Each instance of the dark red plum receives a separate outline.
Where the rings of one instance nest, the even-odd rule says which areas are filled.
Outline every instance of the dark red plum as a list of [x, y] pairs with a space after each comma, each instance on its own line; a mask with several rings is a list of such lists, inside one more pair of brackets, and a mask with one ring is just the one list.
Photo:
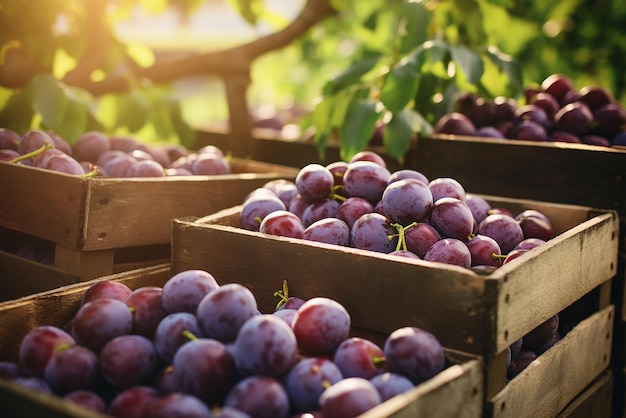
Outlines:
[[356, 417], [365, 412], [382, 403], [382, 399], [375, 386], [366, 379], [355, 377], [343, 379], [331, 386], [322, 393], [319, 400], [320, 409], [324, 418]]
[[510, 216], [496, 213], [488, 215], [478, 226], [478, 233], [493, 238], [499, 245], [503, 254], [508, 254], [518, 243], [524, 239], [522, 228], [516, 220]]
[[333, 175], [328, 168], [317, 163], [313, 163], [305, 166], [300, 169], [295, 179], [295, 182], [297, 189], [303, 200], [310, 203], [329, 197], [332, 193], [335, 182], [334, 176]]
[[471, 253], [465, 243], [457, 239], [451, 238], [444, 238], [434, 243], [428, 250], [424, 256], [423, 259], [427, 261], [438, 262], [468, 268], [471, 266]]
[[387, 364], [388, 371], [397, 373], [405, 376], [411, 380], [414, 384], [420, 383], [432, 377], [444, 369], [445, 361], [445, 357], [443, 349], [436, 337], [431, 333], [423, 329], [416, 327], [401, 327], [392, 332], [387, 338], [383, 348]]
[[376, 163], [369, 161], [358, 161], [350, 163], [344, 175], [344, 185], [347, 196], [352, 197], [360, 197], [365, 199], [374, 205], [381, 200], [384, 191], [388, 184], [388, 180], [391, 175], [388, 169]]
[[405, 242], [408, 250], [416, 254], [418, 257], [423, 258], [432, 245], [441, 239], [441, 236], [437, 230], [431, 225], [425, 222], [421, 222], [414, 225], [407, 226], [404, 231]]
[[382, 196], [382, 202], [386, 215], [391, 221], [405, 225], [414, 222], [418, 222], [427, 217], [430, 212], [433, 205], [433, 196], [427, 184], [419, 180], [413, 179], [404, 179], [393, 182], [386, 187]]
[[315, 297], [308, 300], [300, 307], [292, 325], [298, 344], [299, 349], [306, 355], [315, 356], [323, 356], [331, 354], [339, 345], [343, 341], [348, 337], [350, 331], [351, 319], [349, 314], [345, 307], [335, 300], [323, 297]]
[[278, 210], [268, 214], [268, 215], [264, 217], [259, 227], [259, 232], [271, 235], [294, 238], [302, 238], [305, 228], [301, 219], [293, 213], [286, 210]]
[[502, 264], [501, 256], [501, 250], [497, 242], [493, 238], [483, 235], [478, 234], [471, 237], [466, 243], [471, 255], [471, 262], [472, 266], [477, 266], [482, 265], [498, 267]]
[[556, 129], [569, 132], [579, 137], [583, 136], [590, 130], [593, 120], [593, 114], [587, 106], [581, 102], [573, 102], [561, 108], [555, 115], [554, 120]]
[[566, 94], [574, 89], [574, 85], [572, 81], [568, 76], [561, 74], [554, 73], [550, 75], [542, 81], [541, 85], [541, 89], [546, 92], [553, 95], [560, 103]]
[[366, 199], [358, 197], [350, 197], [341, 203], [337, 211], [336, 217], [344, 221], [350, 229], [351, 229], [355, 221], [363, 215], [367, 213], [374, 213], [374, 206]]
[[451, 197], [444, 197], [435, 201], [430, 212], [429, 222], [439, 233], [443, 238], [454, 238], [464, 241], [468, 239], [474, 228], [474, 217], [469, 207], [461, 200]]
[[434, 127], [434, 132], [438, 134], [443, 134], [467, 136], [475, 136], [477, 129], [473, 122], [464, 114], [457, 112], [452, 112], [441, 117]]
[[[350, 245], [355, 248], [385, 253], [391, 252], [395, 250], [398, 244], [397, 229], [391, 226], [387, 218], [379, 213], [366, 213], [356, 220], [351, 229], [350, 234]], [[391, 239], [388, 237], [394, 237]]]
[[344, 246], [349, 246], [350, 238], [350, 229], [346, 223], [342, 220], [337, 218], [325, 218], [317, 221], [308, 226], [303, 233], [302, 238], [306, 240]]

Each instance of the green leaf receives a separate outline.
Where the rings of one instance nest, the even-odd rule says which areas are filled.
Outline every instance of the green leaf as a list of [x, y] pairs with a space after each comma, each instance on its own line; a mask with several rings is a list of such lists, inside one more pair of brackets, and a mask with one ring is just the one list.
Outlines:
[[175, 135], [177, 136], [180, 144], [188, 148], [193, 146], [195, 138], [195, 132], [192, 128], [183, 118], [180, 102], [173, 100], [168, 100], [167, 105], [174, 130]]
[[463, 73], [467, 81], [473, 84], [478, 83], [484, 72], [483, 63], [480, 56], [470, 49], [464, 46], [451, 46], [450, 50], [453, 61], [456, 63]]
[[130, 42], [126, 46], [126, 51], [129, 56], [140, 66], [145, 68], [150, 66], [154, 64], [155, 58], [153, 50], [147, 46], [139, 43]]
[[314, 108], [312, 114], [312, 124], [315, 128], [314, 142], [325, 149], [325, 139], [332, 128], [331, 121], [333, 105], [333, 98], [329, 97], [321, 100]]
[[342, 126], [346, 117], [349, 107], [362, 90], [346, 89], [338, 92], [334, 97], [332, 101], [332, 106], [330, 120], [330, 129]]
[[137, 132], [143, 127], [149, 118], [150, 110], [150, 105], [149, 101], [140, 90], [134, 89], [126, 94], [117, 95], [116, 117], [115, 122], [116, 127], [122, 126], [127, 127], [130, 132]]
[[67, 98], [61, 82], [49, 74], [39, 74], [32, 78], [27, 88], [31, 96], [31, 104], [34, 110], [41, 115], [44, 124], [49, 128], [54, 130], [62, 122], [67, 105]]
[[87, 131], [87, 117], [88, 111], [86, 105], [72, 98], [68, 98], [66, 110], [62, 121], [54, 130], [58, 135], [67, 140], [70, 144], [74, 144], [81, 135]]
[[494, 47], [489, 47], [487, 53], [487, 55], [492, 62], [503, 72], [508, 75], [512, 87], [514, 91], [513, 95], [517, 95], [524, 90], [522, 70], [516, 60], [512, 57], [503, 53]]
[[362, 76], [369, 72], [378, 62], [381, 56], [380, 54], [376, 54], [368, 58], [355, 62], [347, 69], [337, 76], [327, 82], [323, 89], [323, 95], [332, 95], [341, 90], [349, 86], [354, 85], [360, 82]]
[[412, 115], [414, 112], [409, 109], [405, 109], [395, 113], [394, 113], [390, 121], [385, 125], [383, 133], [383, 143], [387, 152], [396, 159], [402, 161], [408, 150], [413, 133], [413, 120]]
[[174, 133], [174, 128], [168, 107], [163, 100], [152, 102], [152, 108], [150, 120], [156, 135], [155, 141], [165, 141]]
[[344, 122], [339, 129], [339, 133], [341, 142], [340, 155], [343, 160], [347, 161], [353, 156], [364, 149], [369, 142], [374, 132], [379, 113], [377, 110], [377, 102], [370, 99], [357, 99], [350, 104]]
[[26, 91], [18, 91], [10, 96], [0, 111], [0, 126], [6, 128], [11, 129], [21, 134], [30, 129], [32, 120], [34, 115], [34, 112], [30, 104], [30, 97]]
[[259, 17], [256, 11], [260, 4], [259, 0], [228, 0], [228, 2], [246, 21], [252, 25], [255, 25], [257, 22]]
[[417, 69], [413, 61], [407, 61], [395, 67], [386, 75], [382, 86], [380, 99], [387, 109], [393, 113], [398, 112], [404, 108], [413, 98], [417, 90], [418, 78], [417, 73]]
[[404, 2], [399, 5], [399, 14], [403, 20], [403, 33], [398, 47], [399, 53], [404, 54], [412, 50], [417, 46], [422, 44], [428, 40], [428, 26], [431, 18], [429, 10], [425, 6], [424, 2]]

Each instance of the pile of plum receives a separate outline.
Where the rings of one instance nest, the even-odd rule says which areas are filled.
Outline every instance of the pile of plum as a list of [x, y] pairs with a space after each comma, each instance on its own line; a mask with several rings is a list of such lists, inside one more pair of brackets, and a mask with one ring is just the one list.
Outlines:
[[150, 177], [229, 174], [231, 169], [228, 157], [216, 146], [206, 146], [196, 151], [192, 151], [182, 146], [173, 144], [157, 145], [146, 145], [131, 137], [123, 136], [109, 136], [99, 131], [89, 131], [80, 136], [73, 145], [56, 134], [39, 130], [31, 130], [21, 135], [12, 130], [0, 128], [0, 161], [12, 162], [79, 176], [89, 176], [98, 175], [112, 177]]
[[494, 138], [504, 138], [543, 142], [550, 141], [577, 143], [609, 147], [617, 146], [621, 147], [626, 146], [626, 109], [614, 97], [611, 92], [604, 87], [593, 85], [576, 88], [570, 78], [562, 74], [553, 74], [544, 79], [540, 86], [526, 88], [524, 100], [521, 104], [515, 99], [504, 97], [489, 99], [482, 98], [470, 93], [465, 93], [458, 98], [455, 111], [445, 115], [438, 120], [434, 129], [435, 133]]
[[65, 326], [41, 325], [29, 331], [21, 341], [17, 361], [0, 361], [0, 376], [32, 389], [60, 396], [94, 410], [122, 418], [229, 417], [233, 418], [340, 417], [356, 416], [434, 376], [447, 366], [444, 352], [435, 335], [416, 327], [401, 327], [385, 337], [383, 346], [368, 338], [351, 335], [351, 316], [343, 305], [333, 299], [319, 296], [306, 299], [289, 296], [286, 284], [275, 295], [281, 298], [275, 310], [261, 314], [254, 294], [246, 287], [236, 283], [219, 284], [211, 274], [203, 270], [186, 270], [171, 276], [163, 286], [145, 286], [132, 290], [120, 281], [102, 280], [90, 286], [83, 295], [78, 311]]
[[467, 192], [456, 179], [444, 177], [429, 180], [419, 170], [401, 169], [391, 173], [380, 155], [368, 150], [357, 154], [348, 162], [338, 161], [325, 166], [313, 163], [301, 168], [294, 181], [284, 179], [274, 180], [251, 192], [243, 202], [240, 216], [242, 228], [268, 234], [344, 246], [477, 269], [491, 269], [499, 267], [554, 237], [555, 233], [551, 221], [540, 211], [528, 209], [516, 214], [504, 208], [494, 208], [481, 196]]

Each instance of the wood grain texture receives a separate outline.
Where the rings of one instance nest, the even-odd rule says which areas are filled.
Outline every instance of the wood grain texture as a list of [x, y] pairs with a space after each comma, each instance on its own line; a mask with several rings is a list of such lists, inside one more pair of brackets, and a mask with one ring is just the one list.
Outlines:
[[543, 354], [510, 382], [490, 402], [491, 417], [555, 417], [598, 376], [609, 367], [611, 353], [614, 307], [611, 305], [582, 321], [567, 334], [555, 345]]
[[193, 176], [158, 178], [140, 178], [124, 179], [99, 177], [86, 179], [41, 169], [3, 162], [0, 166], [0, 188], [7, 198], [0, 208], [0, 226], [45, 239], [75, 250], [90, 251], [157, 244], [165, 244], [170, 242], [171, 219], [184, 216], [202, 216], [241, 203], [246, 194], [270, 180], [279, 178], [294, 179], [297, 172], [296, 168], [245, 159], [231, 158], [232, 174], [220, 176]]
[[607, 418], [615, 416], [611, 407], [614, 395], [623, 398], [623, 394], [613, 392], [613, 376], [611, 371], [605, 371], [587, 388], [570, 403], [556, 418], [586, 418], [590, 417], [599, 418]]
[[50, 267], [44, 264], [28, 260], [0, 250], [0, 302], [24, 297], [32, 294], [55, 289], [60, 287], [79, 282], [80, 278], [77, 276], [55, 268]]
[[73, 316], [79, 307], [82, 296], [88, 287], [100, 280], [114, 279], [123, 282], [133, 289], [149, 284], [156, 285], [162, 285], [170, 276], [170, 264], [163, 264], [142, 269], [126, 272], [65, 286], [18, 299], [0, 303], [0, 359], [7, 360], [17, 360], [19, 344], [28, 331], [40, 325], [47, 324], [63, 327]]
[[0, 189], [3, 195], [3, 202], [0, 206], [0, 226], [25, 233], [74, 248], [79, 248], [82, 237], [82, 227], [86, 182], [78, 177], [52, 172], [46, 170], [9, 163], [0, 162]]
[[575, 144], [543, 143], [524, 141], [502, 141], [479, 138], [441, 136], [437, 138], [420, 138], [413, 152], [412, 167], [420, 170], [430, 178], [446, 176], [455, 178], [469, 191], [476, 193], [572, 204], [615, 210], [626, 216], [626, 150]]

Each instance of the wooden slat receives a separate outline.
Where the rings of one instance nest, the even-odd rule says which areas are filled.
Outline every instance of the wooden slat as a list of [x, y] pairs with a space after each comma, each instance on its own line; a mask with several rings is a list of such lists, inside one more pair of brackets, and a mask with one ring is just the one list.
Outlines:
[[[484, 299], [484, 279], [468, 270], [455, 266], [437, 266], [421, 261], [405, 260], [383, 254], [371, 253], [360, 250], [278, 237], [271, 237], [229, 226], [216, 225], [210, 226], [175, 220], [173, 235], [172, 271], [200, 268], [211, 272], [219, 282], [238, 282], [250, 287], [257, 296], [261, 309], [267, 309], [276, 303], [274, 292], [281, 289], [283, 280], [287, 280], [291, 293], [306, 298], [321, 295], [331, 295], [350, 311], [359, 311], [352, 318], [354, 325], [388, 333], [394, 329], [407, 324], [414, 324], [434, 331], [455, 328], [459, 332], [436, 335], [444, 345], [467, 352], [480, 354], [487, 337], [483, 321], [486, 315]], [[364, 303], [378, 308], [367, 311], [353, 308]], [[266, 278], [261, 281], [255, 277]]]
[[7, 360], [17, 360], [19, 344], [28, 331], [43, 324], [62, 326], [72, 318], [79, 306], [82, 296], [88, 287], [99, 280], [114, 279], [123, 282], [133, 289], [149, 284], [162, 285], [170, 277], [170, 268], [169, 263], [137, 270], [129, 271], [88, 281], [65, 286], [18, 299], [0, 303], [0, 359]]
[[0, 162], [0, 189], [3, 195], [3, 202], [0, 206], [0, 226], [6, 228], [22, 232], [74, 248], [79, 248], [82, 235], [82, 214], [84, 209], [85, 183], [81, 178], [51, 171], [4, 162]]
[[37, 262], [31, 261], [0, 250], [0, 302], [18, 298], [72, 284], [80, 281], [80, 277], [69, 273]]
[[607, 213], [593, 218], [574, 227], [537, 248], [534, 256], [521, 257], [497, 269], [490, 277], [490, 284], [497, 285], [497, 304], [494, 310], [496, 324], [494, 349], [499, 352], [541, 323], [562, 310], [601, 284], [609, 281], [616, 273], [617, 236], [614, 234], [618, 227], [617, 220], [613, 214]]
[[614, 415], [611, 407], [613, 399], [613, 395], [617, 395], [623, 402], [623, 392], [613, 392], [613, 376], [611, 371], [606, 371], [600, 376], [594, 382], [571, 402], [556, 418], [608, 418]]
[[577, 325], [554, 346], [544, 353], [511, 381], [490, 402], [492, 408], [490, 416], [502, 418], [507, 417], [517, 418], [542, 416], [549, 417], [555, 416], [562, 410], [598, 376], [609, 367], [611, 353], [612, 333], [614, 317], [614, 308], [612, 305], [592, 315]]
[[4, 162], [0, 166], [0, 187], [5, 195], [10, 197], [0, 208], [0, 226], [54, 242], [74, 250], [89, 251], [168, 243], [170, 235], [170, 223], [173, 218], [191, 215], [202, 216], [240, 203], [249, 192], [271, 180], [279, 178], [294, 179], [298, 170], [290, 167], [245, 159], [231, 158], [232, 174], [217, 176], [193, 176], [158, 178], [141, 178], [123, 179], [102, 177], [85, 179], [51, 171]]
[[481, 138], [455, 137], [454, 139], [443, 137], [437, 138], [420, 138], [412, 156], [410, 166], [421, 171], [430, 178], [445, 176], [454, 177], [468, 190], [484, 194], [565, 203], [616, 210], [622, 215], [626, 215], [626, 150], [577, 144], [541, 143], [522, 141], [504, 141]]

